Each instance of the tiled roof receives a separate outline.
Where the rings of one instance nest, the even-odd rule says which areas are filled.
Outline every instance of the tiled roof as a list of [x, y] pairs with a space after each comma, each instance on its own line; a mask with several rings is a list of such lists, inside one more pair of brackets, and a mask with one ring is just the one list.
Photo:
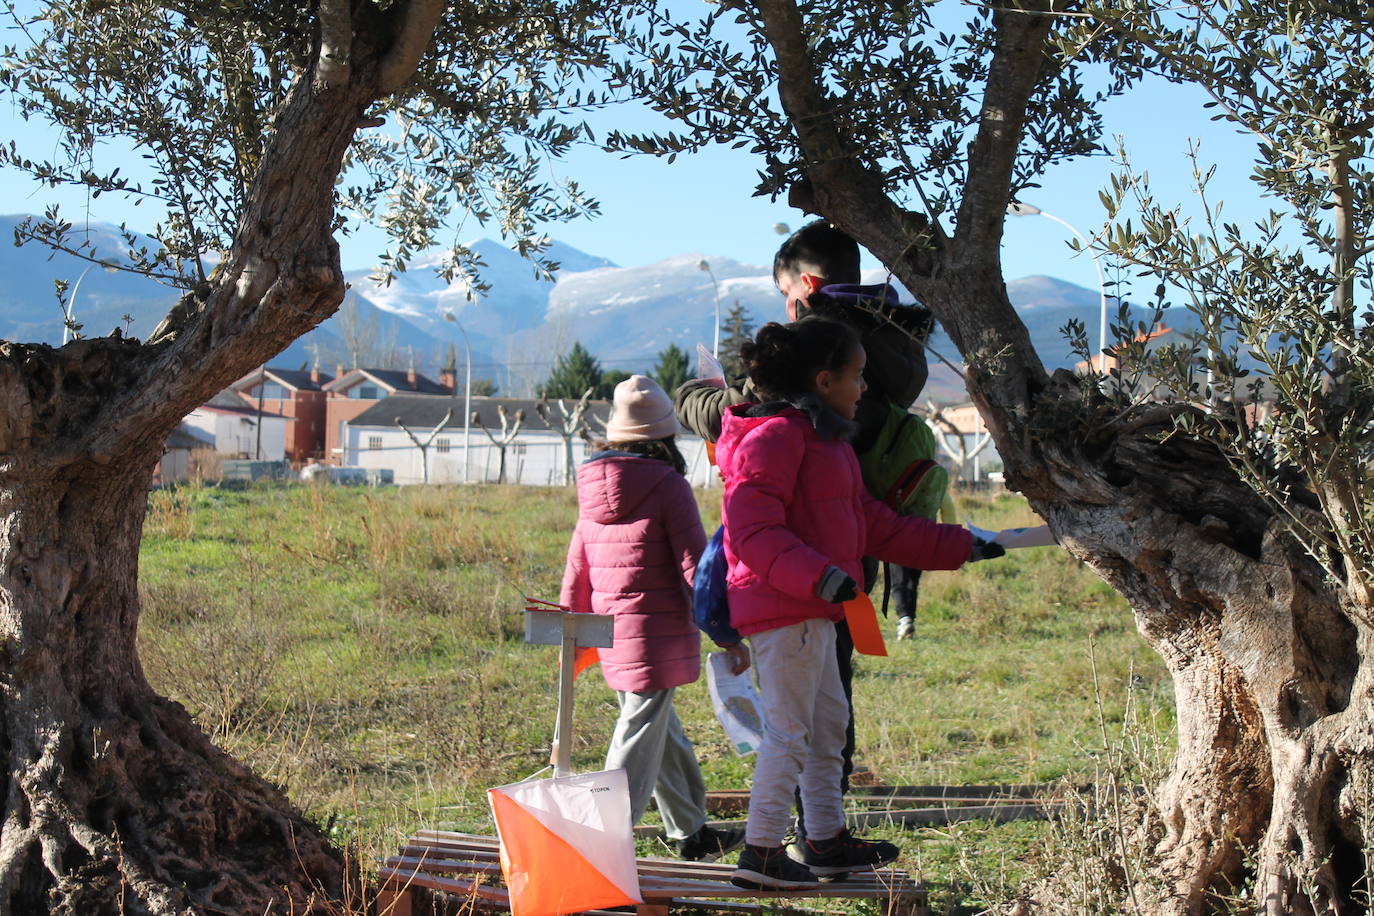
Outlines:
[[[451, 410], [453, 414], [444, 428], [461, 430], [464, 426], [463, 397], [394, 395], [380, 401], [348, 422], [351, 427], [369, 427], [398, 428], [398, 420], [412, 431], [431, 430], [442, 421], [446, 413]], [[554, 424], [551, 428], [536, 411], [537, 401], [532, 399], [473, 397], [471, 403], [473, 412], [478, 415], [481, 424], [496, 432], [502, 427], [497, 409], [504, 406], [508, 417], [513, 418], [516, 411], [524, 409], [525, 417], [521, 428], [530, 431], [545, 431], [558, 428], [562, 416], [555, 401], [550, 403], [550, 416]], [[605, 401], [593, 401], [589, 405], [588, 414], [593, 435], [601, 435], [610, 413], [610, 403]]]
[[283, 369], [269, 366], [264, 369], [255, 370], [234, 383], [234, 389], [250, 387], [256, 383], [261, 372], [265, 371], [266, 375], [285, 387], [295, 390], [312, 391], [319, 391], [334, 378], [328, 374], [320, 371], [318, 383], [311, 380], [311, 370], [297, 370]]
[[350, 387], [362, 377], [369, 378], [389, 391], [396, 394], [409, 393], [431, 395], [448, 395], [450, 391], [422, 374], [416, 373], [415, 386], [410, 384], [408, 371], [384, 369], [358, 368], [346, 372], [323, 387], [327, 390], [338, 391]]

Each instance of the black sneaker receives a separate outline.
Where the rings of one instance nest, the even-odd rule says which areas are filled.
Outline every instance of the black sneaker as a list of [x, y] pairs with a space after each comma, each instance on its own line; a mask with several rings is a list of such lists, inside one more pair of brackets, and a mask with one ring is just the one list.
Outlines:
[[854, 837], [846, 827], [837, 836], [825, 841], [805, 840], [788, 848], [789, 855], [805, 866], [823, 882], [840, 881], [855, 871], [867, 871], [897, 859], [900, 850], [894, 844], [884, 841], [871, 841]]
[[677, 842], [677, 851], [680, 858], [690, 861], [705, 861], [712, 862], [724, 855], [738, 848], [744, 843], [745, 835], [744, 829], [730, 829], [720, 830], [704, 824], [695, 834]]
[[820, 882], [810, 870], [789, 858], [782, 846], [768, 848], [746, 844], [740, 855], [736, 869], [731, 877], [731, 883], [738, 887], [754, 890], [768, 889], [787, 890], [813, 889], [819, 887]]

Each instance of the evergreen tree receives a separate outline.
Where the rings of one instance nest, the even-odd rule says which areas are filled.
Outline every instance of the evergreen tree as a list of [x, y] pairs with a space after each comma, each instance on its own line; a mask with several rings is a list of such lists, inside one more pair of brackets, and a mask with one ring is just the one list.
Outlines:
[[749, 311], [736, 299], [730, 310], [722, 323], [722, 334], [718, 358], [724, 370], [727, 382], [745, 374], [739, 356], [740, 348], [744, 343], [753, 339], [755, 327]]
[[579, 342], [574, 342], [571, 350], [558, 358], [549, 377], [541, 388], [541, 396], [550, 399], [566, 398], [577, 399], [589, 388], [597, 389], [593, 395], [599, 397], [603, 374], [599, 361]]
[[650, 374], [666, 392], [670, 394], [691, 376], [688, 353], [673, 343], [667, 348], [659, 352], [657, 362]]
[[602, 372], [600, 382], [594, 393], [594, 397], [605, 400], [609, 400], [613, 397], [615, 387], [621, 382], [631, 377], [632, 373], [618, 369], [609, 369]]

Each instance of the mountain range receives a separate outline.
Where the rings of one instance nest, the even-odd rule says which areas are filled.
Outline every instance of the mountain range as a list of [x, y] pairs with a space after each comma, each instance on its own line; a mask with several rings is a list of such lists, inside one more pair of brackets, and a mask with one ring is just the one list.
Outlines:
[[[783, 303], [766, 268], [719, 256], [688, 253], [645, 266], [623, 267], [555, 241], [545, 254], [559, 265], [552, 281], [538, 276], [532, 263], [498, 242], [482, 238], [467, 246], [482, 258], [481, 279], [491, 288], [485, 297], [471, 298], [466, 281], [445, 282], [433, 272], [439, 256], [417, 258], [385, 288], [373, 283], [368, 269], [345, 270], [349, 288], [339, 313], [287, 347], [272, 363], [292, 369], [316, 361], [328, 372], [342, 364], [407, 364], [433, 374], [452, 344], [462, 371], [465, 338], [471, 352], [473, 378], [494, 380], [503, 394], [528, 396], [548, 374], [557, 356], [579, 341], [607, 368], [647, 372], [663, 349], [674, 343], [691, 353], [699, 341], [710, 347], [717, 305], [722, 317], [738, 302], [756, 325], [783, 317]], [[75, 257], [30, 245], [0, 245], [0, 339], [62, 343], [63, 317], [54, 292], [54, 281], [66, 280], [74, 317], [86, 336], [105, 335], [116, 327], [135, 337], [147, 336], [178, 297], [179, 290], [128, 272], [106, 272]], [[1070, 366], [1076, 361], [1060, 330], [1070, 318], [1079, 317], [1096, 337], [1099, 293], [1051, 277], [1031, 276], [1007, 282], [1008, 291], [1046, 368]], [[931, 356], [931, 379], [924, 396], [943, 403], [966, 399], [958, 374]], [[89, 238], [99, 255], [120, 257], [126, 244], [113, 226], [92, 223]], [[932, 350], [958, 365], [957, 351], [938, 329], [931, 339]], [[0, 238], [10, 237], [23, 215], [0, 216]], [[867, 273], [865, 282], [883, 282], [880, 270]]]

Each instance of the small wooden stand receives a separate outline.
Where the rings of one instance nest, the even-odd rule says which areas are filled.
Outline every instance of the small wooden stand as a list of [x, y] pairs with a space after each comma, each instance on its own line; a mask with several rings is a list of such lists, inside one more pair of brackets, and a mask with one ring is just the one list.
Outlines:
[[558, 708], [551, 758], [555, 777], [572, 776], [571, 766], [574, 669], [576, 649], [580, 647], [603, 648], [613, 646], [613, 620], [611, 616], [567, 611], [526, 608], [525, 640], [528, 644], [561, 646], [559, 678]]

